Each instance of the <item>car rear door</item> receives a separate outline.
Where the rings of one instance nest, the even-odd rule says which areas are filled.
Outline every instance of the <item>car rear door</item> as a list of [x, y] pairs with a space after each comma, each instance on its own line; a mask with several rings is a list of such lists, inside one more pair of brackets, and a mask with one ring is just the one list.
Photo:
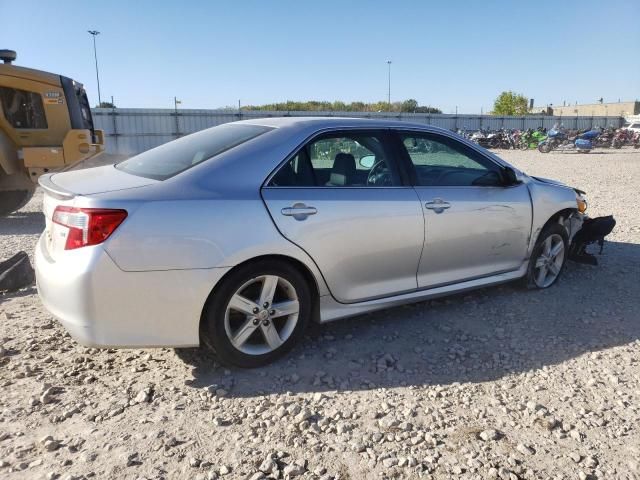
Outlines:
[[266, 183], [262, 190], [263, 199], [278, 229], [285, 237], [305, 250], [315, 261], [326, 281], [333, 296], [340, 302], [349, 303], [411, 291], [417, 289], [416, 272], [424, 240], [424, 219], [418, 196], [413, 188], [402, 183], [394, 154], [389, 148], [388, 131], [341, 130], [318, 135], [291, 156]]
[[528, 190], [525, 184], [506, 184], [503, 169], [491, 159], [455, 138], [435, 133], [405, 131], [399, 133], [399, 140], [404, 151], [406, 164], [412, 169], [411, 175], [424, 212], [425, 224], [425, 243], [417, 274], [418, 288], [426, 288], [455, 283], [518, 269], [526, 258], [531, 227], [532, 209]]

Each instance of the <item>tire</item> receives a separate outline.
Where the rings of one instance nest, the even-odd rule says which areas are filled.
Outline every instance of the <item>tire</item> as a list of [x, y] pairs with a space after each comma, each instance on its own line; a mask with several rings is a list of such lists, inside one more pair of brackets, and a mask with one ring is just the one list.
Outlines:
[[[295, 268], [285, 262], [270, 260], [263, 260], [241, 266], [231, 272], [213, 292], [206, 304], [201, 325], [200, 335], [203, 343], [213, 350], [216, 357], [223, 364], [244, 368], [254, 368], [266, 365], [283, 356], [301, 339], [312, 315], [312, 297], [310, 287], [302, 274]], [[268, 291], [274, 291], [273, 302], [269, 302], [268, 306], [260, 305], [262, 298], [269, 300]], [[293, 312], [296, 305], [292, 302], [297, 302], [297, 313], [277, 314], [283, 312]], [[282, 310], [273, 310], [271, 303], [276, 306], [280, 305]]]
[[[530, 259], [526, 275], [524, 279], [525, 286], [530, 289], [543, 289], [551, 287], [559, 278], [566, 263], [568, 256], [568, 237], [565, 228], [558, 224], [550, 224], [545, 227], [540, 234], [537, 240]], [[544, 263], [546, 274], [542, 275], [540, 271], [541, 266], [540, 263]], [[554, 256], [549, 255], [555, 248], [559, 248], [559, 252]], [[562, 244], [562, 248], [557, 246]]]
[[611, 146], [615, 149], [620, 149], [622, 146], [622, 142], [616, 139], [614, 139]]
[[4, 191], [0, 192], [0, 216], [5, 216], [17, 211], [26, 205], [31, 199], [35, 191], [36, 190], [20, 190]]
[[538, 145], [538, 150], [542, 153], [549, 153], [552, 149], [550, 144], [548, 143], [542, 143]]

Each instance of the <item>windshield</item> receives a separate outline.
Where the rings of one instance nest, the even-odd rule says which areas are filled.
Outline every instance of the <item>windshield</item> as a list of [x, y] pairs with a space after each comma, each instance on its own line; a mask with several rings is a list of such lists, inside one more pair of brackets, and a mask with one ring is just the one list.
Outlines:
[[160, 180], [165, 180], [221, 153], [248, 141], [272, 129], [273, 128], [264, 126], [228, 123], [187, 136], [147, 151], [117, 164], [116, 168], [134, 175]]

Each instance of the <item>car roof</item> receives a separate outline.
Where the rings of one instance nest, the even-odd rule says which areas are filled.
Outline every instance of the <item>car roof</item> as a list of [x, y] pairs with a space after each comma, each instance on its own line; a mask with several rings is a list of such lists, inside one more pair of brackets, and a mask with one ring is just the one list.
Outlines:
[[344, 117], [290, 116], [288, 117], [271, 117], [243, 120], [235, 123], [267, 126], [274, 128], [313, 129], [320, 130], [324, 128], [355, 128], [359, 127], [366, 128], [402, 128], [413, 129], [417, 128], [437, 132], [448, 132], [448, 130], [426, 124], [401, 120], [395, 120], [367, 118]]

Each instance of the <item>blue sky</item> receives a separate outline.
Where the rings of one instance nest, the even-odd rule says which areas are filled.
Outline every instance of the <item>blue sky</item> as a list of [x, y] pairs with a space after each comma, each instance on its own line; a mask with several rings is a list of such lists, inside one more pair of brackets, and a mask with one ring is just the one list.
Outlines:
[[536, 100], [536, 104], [591, 103], [602, 96], [607, 101], [640, 99], [640, 0], [520, 1], [315, 1], [104, 1], [100, 2], [0, 0], [3, 22], [0, 32], [0, 47], [18, 50], [18, 64], [67, 75], [86, 84], [92, 104], [98, 101], [90, 29], [99, 30], [98, 47], [102, 100], [113, 96], [118, 107], [172, 108], [174, 95], [182, 100], [182, 108], [211, 108], [242, 104], [258, 104], [289, 100], [378, 101], [387, 97], [387, 59], [392, 60], [392, 101], [415, 97], [421, 105], [434, 105], [446, 112], [473, 113], [490, 109], [497, 94], [509, 88]]

